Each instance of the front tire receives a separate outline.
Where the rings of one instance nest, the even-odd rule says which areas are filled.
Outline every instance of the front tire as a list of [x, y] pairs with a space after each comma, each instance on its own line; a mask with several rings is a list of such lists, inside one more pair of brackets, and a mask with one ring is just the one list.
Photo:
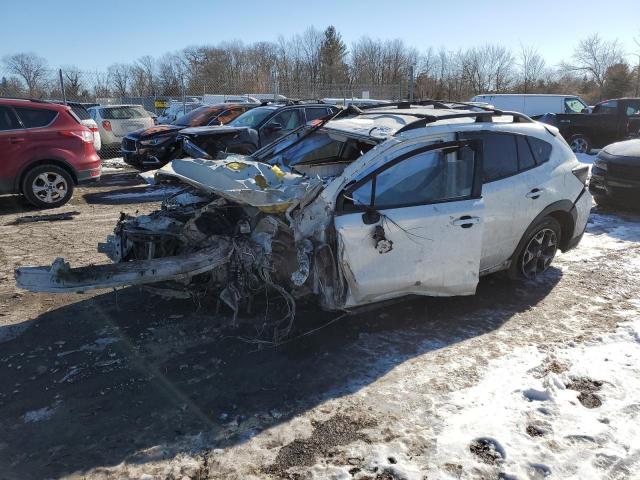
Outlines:
[[66, 204], [73, 195], [74, 187], [73, 179], [69, 173], [61, 167], [54, 165], [40, 165], [30, 170], [26, 175], [23, 181], [22, 188], [22, 192], [29, 203], [39, 208], [55, 208]]
[[532, 280], [547, 270], [555, 256], [558, 248], [561, 237], [561, 227], [558, 221], [551, 217], [545, 217], [538, 222], [530, 227], [524, 234], [517, 251], [512, 260], [509, 270], [509, 276], [513, 279], [527, 279]]
[[590, 141], [588, 137], [584, 135], [580, 134], [576, 134], [571, 137], [569, 143], [571, 148], [574, 153], [582, 153], [586, 154], [590, 153], [592, 146]]

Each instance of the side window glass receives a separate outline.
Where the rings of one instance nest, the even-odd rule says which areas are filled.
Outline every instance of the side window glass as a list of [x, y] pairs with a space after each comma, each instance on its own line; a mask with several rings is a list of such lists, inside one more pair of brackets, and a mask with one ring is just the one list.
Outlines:
[[594, 109], [593, 113], [598, 114], [615, 114], [617, 109], [617, 101], [609, 101], [597, 105]]
[[0, 107], [0, 131], [7, 130], [12, 130], [21, 128], [10, 109], [6, 107]]
[[630, 117], [640, 115], [640, 102], [631, 102], [633, 103], [629, 103], [626, 109], [626, 116]]
[[516, 142], [514, 136], [507, 134], [481, 133], [467, 134], [465, 138], [475, 139], [479, 139], [483, 141], [483, 182], [487, 183], [513, 175], [518, 172], [518, 158], [516, 146]]
[[352, 192], [350, 200], [352, 200], [355, 205], [360, 205], [367, 206], [371, 205], [372, 195], [372, 180], [370, 180], [365, 183]]
[[292, 130], [296, 128], [302, 124], [300, 110], [294, 109], [296, 110], [290, 110], [284, 111], [274, 116], [265, 126], [276, 124], [279, 124], [283, 130], [287, 131]]
[[472, 192], [474, 156], [457, 152], [447, 153], [441, 150], [432, 150], [412, 156], [382, 171], [375, 176], [374, 199], [374, 206], [379, 209], [431, 203], [468, 197]]
[[526, 138], [522, 136], [517, 136], [516, 138], [518, 155], [519, 163], [519, 170], [525, 170], [531, 168], [535, 166], [535, 160]]
[[57, 115], [57, 112], [53, 110], [17, 107], [15, 110], [26, 128], [31, 128], [44, 127], [50, 124]]
[[549, 143], [534, 137], [527, 137], [527, 139], [536, 162], [539, 165], [548, 161], [551, 155], [552, 147]]
[[327, 111], [326, 108], [308, 108], [304, 111], [306, 111], [306, 121], [309, 122], [323, 117], [327, 115]]

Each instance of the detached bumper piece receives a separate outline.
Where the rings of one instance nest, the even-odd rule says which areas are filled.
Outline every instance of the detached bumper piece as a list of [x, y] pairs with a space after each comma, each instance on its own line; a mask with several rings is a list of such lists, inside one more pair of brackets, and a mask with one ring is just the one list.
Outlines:
[[95, 289], [110, 288], [131, 285], [141, 285], [167, 281], [188, 281], [192, 276], [213, 270], [227, 263], [233, 250], [228, 242], [222, 242], [214, 247], [209, 247], [190, 254], [146, 260], [72, 268], [61, 258], [56, 259], [50, 267], [22, 267], [15, 270], [16, 283], [20, 288], [35, 292], [49, 292], [53, 293], [70, 292], [82, 292]]

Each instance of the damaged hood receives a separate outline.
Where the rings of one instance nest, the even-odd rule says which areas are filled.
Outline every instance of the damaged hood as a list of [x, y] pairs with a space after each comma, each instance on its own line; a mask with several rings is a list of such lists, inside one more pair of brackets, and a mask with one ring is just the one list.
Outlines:
[[280, 213], [299, 203], [305, 198], [320, 189], [323, 184], [320, 178], [309, 178], [302, 175], [282, 171], [279, 167], [260, 162], [249, 160], [245, 157], [232, 155], [223, 160], [183, 159], [174, 160], [157, 171], [155, 176], [159, 180], [168, 177], [176, 178], [197, 188], [214, 193], [228, 200], [256, 207], [268, 213]]

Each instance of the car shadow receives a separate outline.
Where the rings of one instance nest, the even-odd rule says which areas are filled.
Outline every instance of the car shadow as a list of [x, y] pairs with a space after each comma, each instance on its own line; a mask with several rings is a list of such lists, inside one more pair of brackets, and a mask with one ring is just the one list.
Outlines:
[[[536, 281], [516, 284], [499, 275], [482, 278], [476, 296], [448, 298], [412, 298], [396, 304], [348, 316], [330, 323], [339, 314], [319, 312], [311, 306], [300, 306], [295, 323], [294, 340], [276, 348], [260, 348], [243, 340], [257, 336], [259, 322], [241, 322], [238, 328], [231, 330], [227, 313], [215, 314], [215, 302], [197, 305], [190, 300], [162, 300], [135, 288], [97, 295], [48, 312], [35, 319], [31, 327], [15, 339], [3, 343], [0, 373], [0, 399], [3, 413], [0, 423], [3, 435], [0, 459], [5, 474], [17, 478], [47, 478], [130, 462], [145, 462], [154, 457], [144, 450], [157, 445], [177, 445], [191, 436], [201, 434], [209, 446], [219, 448], [237, 444], [264, 430], [295, 417], [325, 401], [357, 392], [408, 359], [490, 332], [544, 299], [561, 279], [561, 270], [552, 268]], [[318, 328], [312, 335], [298, 335]]]

